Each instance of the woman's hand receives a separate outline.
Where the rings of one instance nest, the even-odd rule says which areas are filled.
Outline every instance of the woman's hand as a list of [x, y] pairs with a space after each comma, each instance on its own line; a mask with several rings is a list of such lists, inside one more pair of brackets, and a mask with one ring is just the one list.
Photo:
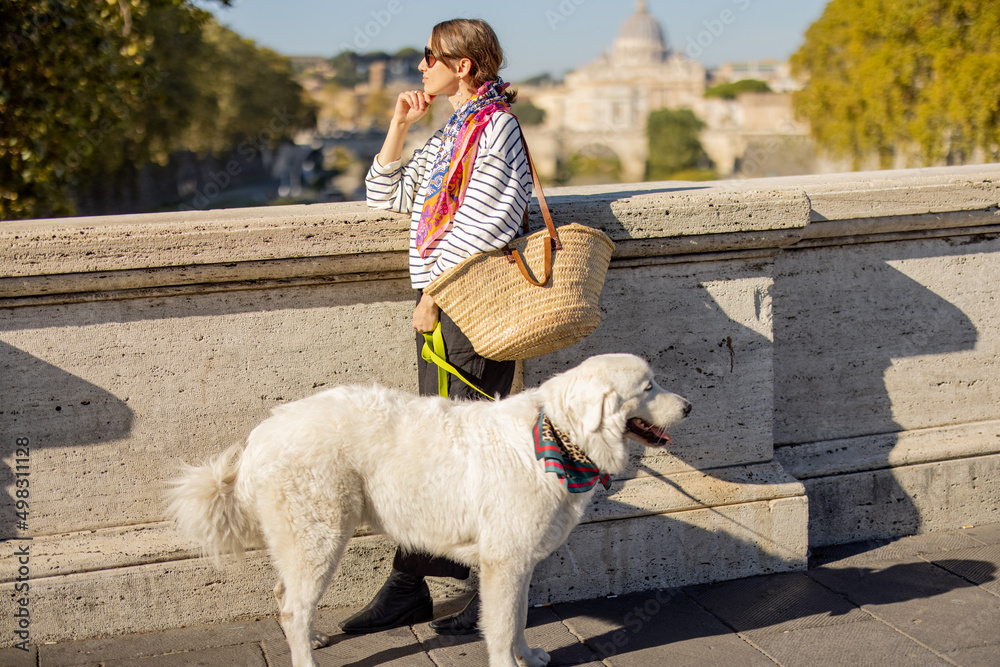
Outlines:
[[397, 122], [408, 126], [423, 117], [427, 112], [435, 96], [429, 95], [423, 91], [419, 90], [403, 91], [398, 97], [396, 103], [393, 120]]
[[439, 308], [432, 297], [427, 294], [423, 294], [414, 311], [413, 318], [413, 328], [418, 332], [424, 333], [433, 331], [435, 326], [439, 319]]
[[382, 148], [377, 157], [378, 165], [386, 166], [395, 161], [400, 159], [406, 135], [411, 124], [424, 116], [430, 108], [430, 104], [435, 97], [419, 90], [404, 91], [398, 96], [392, 120]]

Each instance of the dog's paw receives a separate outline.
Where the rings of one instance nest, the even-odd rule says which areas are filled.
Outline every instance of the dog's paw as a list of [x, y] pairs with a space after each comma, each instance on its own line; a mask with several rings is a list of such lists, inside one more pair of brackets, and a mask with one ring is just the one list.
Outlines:
[[329, 645], [332, 637], [324, 633], [314, 631], [310, 636], [312, 649], [318, 649]]
[[550, 662], [550, 657], [547, 652], [540, 648], [534, 649], [529, 648], [526, 655], [518, 656], [518, 664], [524, 667], [545, 667]]

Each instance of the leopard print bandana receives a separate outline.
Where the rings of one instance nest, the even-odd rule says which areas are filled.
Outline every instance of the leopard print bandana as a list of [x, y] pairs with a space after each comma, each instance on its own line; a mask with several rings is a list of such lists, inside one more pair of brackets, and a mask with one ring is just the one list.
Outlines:
[[540, 410], [538, 419], [533, 430], [535, 443], [536, 457], [544, 462], [546, 472], [551, 472], [558, 475], [564, 486], [570, 493], [583, 493], [589, 491], [600, 481], [606, 489], [610, 487], [610, 475], [601, 473], [598, 468], [576, 444], [572, 443], [568, 435], [556, 427], [544, 414], [544, 410]]

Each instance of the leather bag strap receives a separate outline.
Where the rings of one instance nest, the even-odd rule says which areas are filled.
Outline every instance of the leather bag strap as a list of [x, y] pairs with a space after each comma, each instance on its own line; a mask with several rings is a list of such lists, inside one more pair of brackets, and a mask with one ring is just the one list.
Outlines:
[[[532, 277], [520, 252], [507, 246], [503, 249], [508, 260], [516, 264], [525, 280], [531, 284], [540, 287], [544, 286], [550, 280], [553, 262], [551, 253], [563, 249], [543, 192], [542, 186], [528, 148], [523, 132], [521, 130], [521, 143], [532, 174], [533, 190], [537, 197], [544, 221], [550, 238], [544, 247], [544, 259], [543, 276], [540, 281]], [[528, 213], [526, 207], [522, 225], [525, 234], [528, 234]]]

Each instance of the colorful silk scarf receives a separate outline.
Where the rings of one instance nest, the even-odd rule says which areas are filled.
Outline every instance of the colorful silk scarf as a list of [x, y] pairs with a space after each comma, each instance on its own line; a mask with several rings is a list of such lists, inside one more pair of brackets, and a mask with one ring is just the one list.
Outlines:
[[574, 445], [566, 434], [553, 425], [541, 409], [536, 425], [533, 429], [537, 459], [543, 460], [546, 472], [555, 473], [570, 493], [581, 493], [589, 491], [600, 481], [606, 489], [610, 487], [610, 475], [601, 473], [597, 467], [578, 446]]
[[416, 233], [416, 246], [421, 257], [426, 258], [433, 244], [449, 230], [455, 212], [461, 203], [470, 179], [477, 150], [479, 137], [493, 114], [510, 108], [503, 91], [510, 85], [499, 78], [485, 84], [453, 114], [445, 128], [441, 147], [431, 166], [429, 183]]

